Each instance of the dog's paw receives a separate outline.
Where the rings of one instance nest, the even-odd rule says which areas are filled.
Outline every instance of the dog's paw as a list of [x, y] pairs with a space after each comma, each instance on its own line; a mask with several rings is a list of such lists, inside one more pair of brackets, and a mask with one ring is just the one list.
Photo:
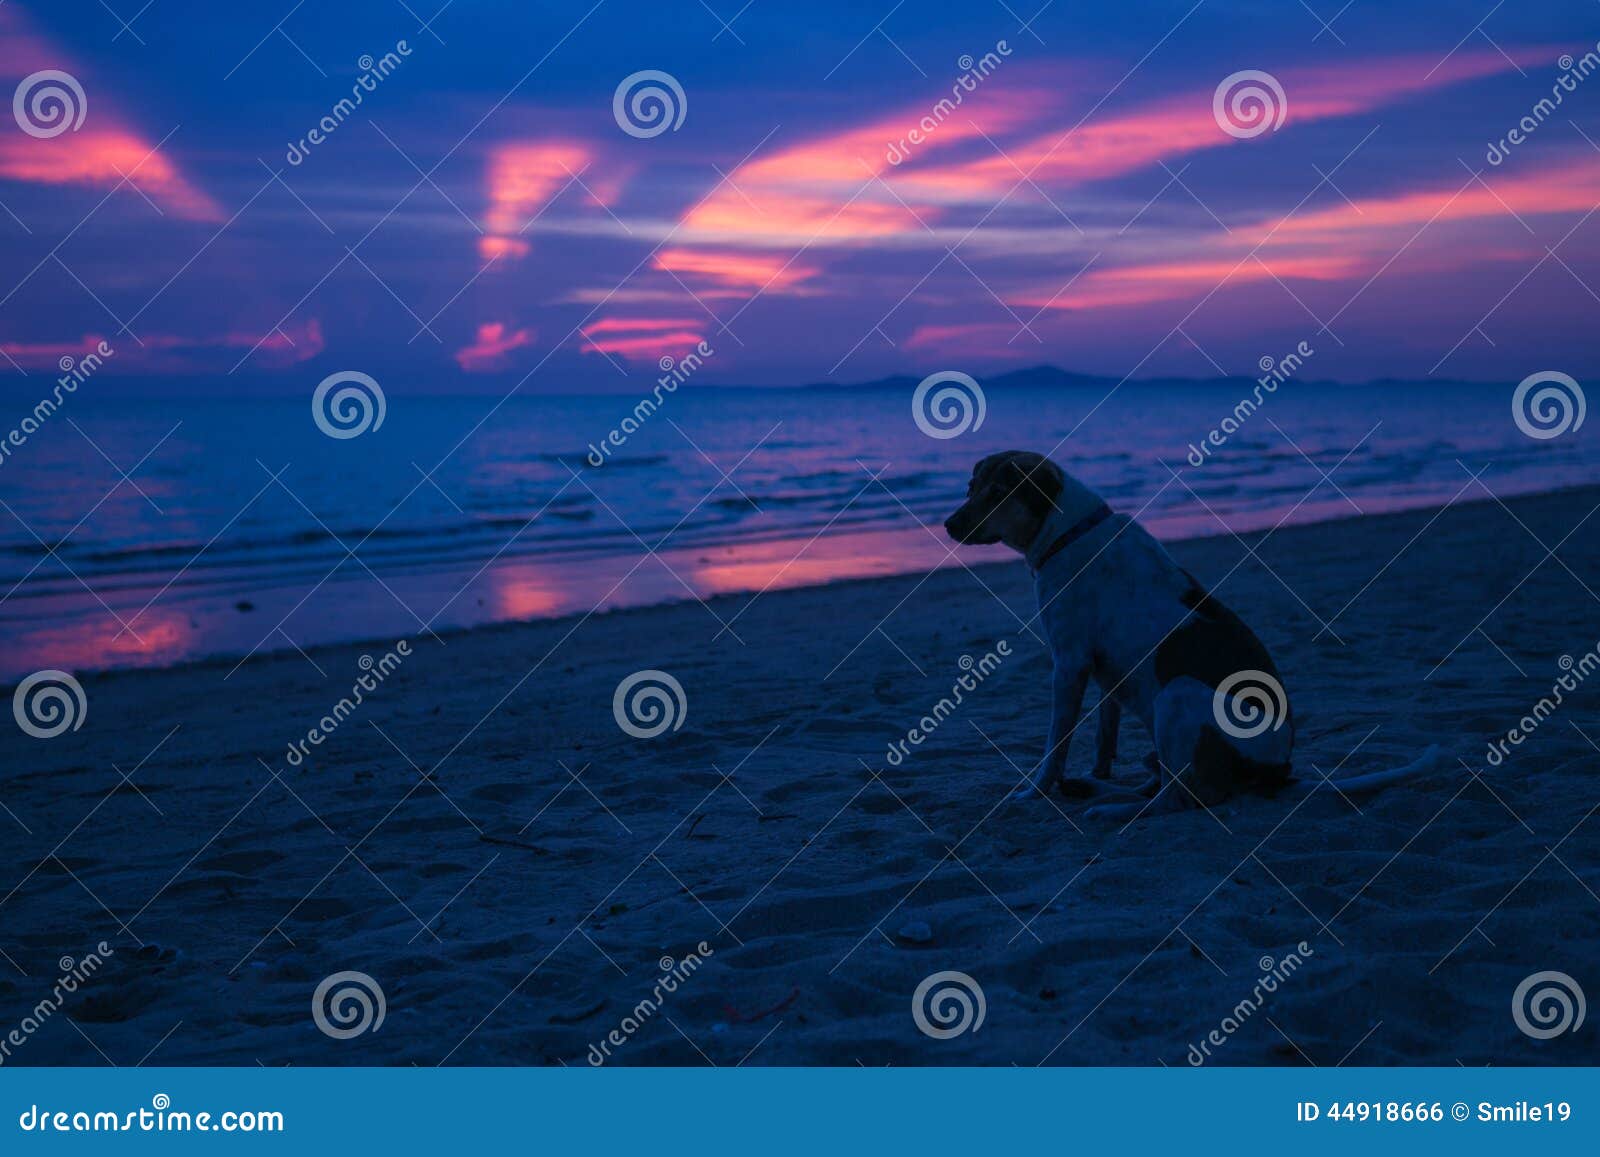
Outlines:
[[1159, 775], [1151, 775], [1132, 789], [1134, 793], [1151, 799], [1161, 790], [1162, 780]]
[[1009, 794], [1006, 802], [1018, 802], [1032, 800], [1042, 794], [1032, 783], [1028, 783]]

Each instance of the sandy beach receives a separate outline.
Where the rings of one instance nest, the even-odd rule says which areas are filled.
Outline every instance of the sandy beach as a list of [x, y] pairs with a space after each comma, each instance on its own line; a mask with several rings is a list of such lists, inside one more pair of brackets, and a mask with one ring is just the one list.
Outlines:
[[[1031, 578], [1013, 555], [969, 548], [962, 569], [483, 629], [400, 641], [87, 677], [85, 725], [46, 742], [7, 726], [0, 747], [5, 862], [0, 879], [0, 1034], [34, 1017], [5, 1064], [593, 1064], [656, 1065], [1189, 1064], [1207, 1039], [1205, 1064], [1591, 1064], [1600, 1062], [1593, 1029], [1539, 1041], [1517, 1028], [1512, 993], [1532, 973], [1560, 970], [1600, 994], [1594, 947], [1600, 925], [1599, 680], [1581, 686], [1495, 766], [1486, 754], [1600, 638], [1600, 487], [1494, 502], [1470, 485], [1455, 506], [1175, 544], [1173, 553], [1267, 641], [1295, 701], [1301, 781], [1393, 767], [1437, 741], [1447, 754], [1436, 774], [1353, 802], [1324, 786], [1122, 825], [1091, 821], [1065, 799], [1002, 803], [1044, 747], [1048, 658], [1036, 635]], [[624, 733], [612, 711], [617, 685], [641, 669], [668, 672], [684, 689], [682, 725], [650, 739]], [[383, 1023], [347, 1040], [320, 1032], [311, 1010], [318, 983], [345, 970], [366, 973], [383, 989]], [[943, 1040], [920, 1031], [911, 1009], [919, 983], [942, 970], [965, 973], [984, 996], [982, 1026]], [[967, 670], [1004, 643], [1007, 651], [930, 735], [894, 764], [886, 756]], [[52, 1016], [35, 1015], [62, 973], [105, 944], [102, 962]], [[349, 717], [320, 724], [363, 674], [366, 655], [383, 676]], [[1117, 777], [1136, 781], [1149, 737], [1126, 722]], [[1087, 768], [1093, 727], [1080, 729], [1068, 766]], [[1238, 1015], [1267, 974], [1273, 991]]]

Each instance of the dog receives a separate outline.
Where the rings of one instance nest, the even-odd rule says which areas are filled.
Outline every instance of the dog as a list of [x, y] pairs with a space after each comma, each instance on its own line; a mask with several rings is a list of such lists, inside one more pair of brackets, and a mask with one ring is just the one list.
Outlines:
[[[1267, 648], [1247, 625], [1176, 562], [1153, 536], [1043, 455], [1008, 450], [980, 459], [973, 471], [965, 501], [943, 524], [951, 538], [964, 545], [1003, 544], [1022, 554], [1034, 575], [1040, 613], [1053, 660], [1050, 725], [1045, 754], [1015, 798], [1024, 799], [1056, 789], [1073, 798], [1091, 796], [1111, 777], [1122, 713], [1127, 710], [1144, 724], [1156, 749], [1145, 761], [1152, 778], [1137, 791], [1149, 800], [1092, 808], [1089, 813], [1123, 818], [1195, 807], [1209, 808], [1242, 791], [1272, 793], [1290, 784], [1295, 725], [1288, 695]], [[1095, 755], [1089, 778], [1066, 778], [1067, 752], [1091, 677], [1101, 690]], [[1433, 766], [1435, 748], [1408, 767], [1331, 781], [1342, 791], [1373, 790]]]

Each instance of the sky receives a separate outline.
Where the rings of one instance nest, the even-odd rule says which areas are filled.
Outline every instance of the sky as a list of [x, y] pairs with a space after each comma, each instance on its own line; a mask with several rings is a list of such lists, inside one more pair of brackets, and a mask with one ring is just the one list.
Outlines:
[[[1553, 368], [1581, 378], [1600, 369], [1593, 328], [1600, 294], [1600, 76], [1575, 77], [1600, 38], [1600, 4], [1186, 0], [1096, 5], [1016, 0], [866, 2], [374, 0], [353, 3], [0, 0], [0, 82], [16, 96], [0, 136], [0, 389], [32, 395], [100, 340], [115, 351], [102, 372], [132, 392], [299, 393], [337, 370], [438, 393], [637, 391], [704, 342], [697, 382], [785, 386], [954, 370], [985, 376], [1044, 363], [1111, 378], [1243, 376], [1307, 342], [1325, 379], [1512, 380]], [[28, 102], [47, 69], [74, 81], [66, 124]], [[628, 98], [656, 84], [662, 105]]]

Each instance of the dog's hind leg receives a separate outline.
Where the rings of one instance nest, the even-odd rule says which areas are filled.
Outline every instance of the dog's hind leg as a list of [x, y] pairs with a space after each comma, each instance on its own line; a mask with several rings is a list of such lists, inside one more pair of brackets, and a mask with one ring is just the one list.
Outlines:
[[1199, 755], [1209, 755], [1209, 746], [1201, 742], [1207, 728], [1214, 728], [1211, 690], [1197, 680], [1179, 677], [1162, 689], [1154, 704], [1153, 731], [1157, 750], [1146, 766], [1153, 766], [1157, 788], [1149, 802], [1142, 804], [1110, 805], [1093, 809], [1087, 814], [1101, 818], [1130, 819], [1218, 803], [1230, 793], [1227, 768]]

